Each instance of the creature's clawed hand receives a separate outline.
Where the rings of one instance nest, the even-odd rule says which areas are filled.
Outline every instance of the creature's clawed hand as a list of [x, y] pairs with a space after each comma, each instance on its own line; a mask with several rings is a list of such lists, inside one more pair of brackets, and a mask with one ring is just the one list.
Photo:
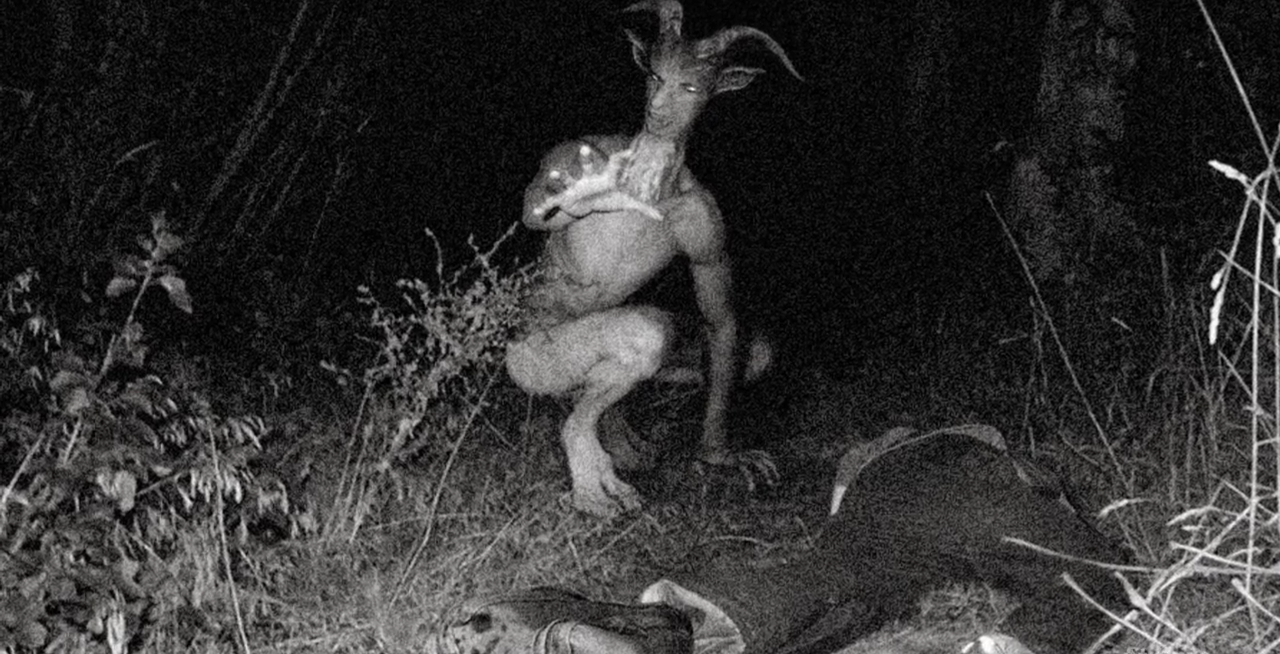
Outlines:
[[603, 152], [584, 142], [580, 147], [575, 162], [551, 169], [546, 174], [545, 189], [552, 194], [532, 209], [534, 217], [543, 217], [558, 209], [576, 217], [583, 217], [594, 212], [634, 211], [654, 220], [662, 220], [663, 216], [654, 206], [639, 200], [618, 189], [618, 179], [620, 171], [630, 161], [631, 151], [625, 150], [606, 157]]
[[769, 453], [759, 450], [753, 450], [733, 451], [721, 450], [712, 452], [704, 452], [699, 458], [702, 463], [725, 467], [736, 467], [743, 475], [747, 483], [749, 491], [754, 491], [757, 486], [757, 480], [767, 486], [773, 487], [779, 483], [780, 477], [777, 467]]

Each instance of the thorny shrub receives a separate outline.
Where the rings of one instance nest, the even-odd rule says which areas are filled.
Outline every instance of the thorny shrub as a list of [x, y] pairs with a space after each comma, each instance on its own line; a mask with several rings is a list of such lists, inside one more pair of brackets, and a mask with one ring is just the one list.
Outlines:
[[[358, 450], [350, 459], [358, 474], [346, 476], [352, 485], [341, 490], [350, 499], [367, 497], [367, 489], [354, 488], [382, 474], [398, 475], [397, 464], [443, 452], [454, 438], [466, 432], [470, 422], [490, 403], [488, 391], [502, 375], [503, 350], [520, 323], [519, 298], [530, 277], [528, 271], [504, 272], [492, 261], [494, 254], [512, 233], [511, 229], [484, 252], [471, 243], [474, 258], [446, 275], [438, 244], [435, 280], [405, 279], [397, 282], [398, 302], [381, 301], [371, 288], [360, 286], [358, 300], [369, 310], [370, 339], [378, 351], [373, 362], [359, 375], [364, 397], [353, 440]], [[354, 375], [327, 362], [328, 368], [348, 381]], [[342, 522], [359, 521], [359, 517], [350, 514], [338, 517]], [[362, 499], [348, 505], [369, 508]], [[394, 478], [393, 485], [403, 488]]]
[[97, 338], [65, 339], [40, 299], [39, 276], [27, 270], [4, 285], [0, 321], [0, 397], [8, 400], [0, 442], [0, 580], [0, 651], [125, 651], [153, 639], [155, 630], [173, 622], [183, 611], [224, 600], [234, 554], [240, 557], [252, 523], [267, 513], [289, 515], [289, 501], [280, 481], [257, 474], [251, 466], [266, 430], [260, 417], [218, 417], [195, 391], [177, 391], [145, 370], [147, 348], [138, 309], [145, 293], [154, 288], [164, 291], [173, 306], [190, 313], [191, 301], [176, 268], [167, 261], [183, 244], [156, 215], [149, 235], [138, 239], [144, 255], [122, 257], [106, 290], [107, 297], [132, 299], [122, 324]]

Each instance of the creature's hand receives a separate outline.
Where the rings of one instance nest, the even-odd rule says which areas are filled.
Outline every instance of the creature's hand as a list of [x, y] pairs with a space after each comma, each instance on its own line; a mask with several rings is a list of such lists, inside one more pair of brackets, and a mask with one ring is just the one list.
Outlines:
[[636, 199], [617, 188], [618, 173], [630, 159], [631, 150], [624, 150], [604, 159], [602, 152], [585, 143], [579, 147], [576, 164], [551, 169], [546, 174], [545, 188], [554, 193], [532, 209], [532, 216], [542, 218], [557, 208], [578, 218], [595, 212], [636, 211], [653, 220], [662, 220], [662, 214], [653, 206]]

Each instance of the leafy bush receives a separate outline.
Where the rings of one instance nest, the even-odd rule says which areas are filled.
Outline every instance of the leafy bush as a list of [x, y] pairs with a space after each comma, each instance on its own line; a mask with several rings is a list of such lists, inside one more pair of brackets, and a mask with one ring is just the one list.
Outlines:
[[184, 280], [168, 260], [182, 245], [160, 215], [153, 218], [150, 235], [138, 240], [144, 255], [122, 257], [106, 290], [108, 297], [131, 299], [127, 315], [117, 329], [85, 339], [64, 338], [42, 303], [37, 273], [24, 272], [4, 287], [1, 396], [15, 401], [3, 419], [3, 486], [0, 490], [0, 648], [122, 652], [132, 643], [148, 642], [158, 629], [173, 624], [181, 611], [236, 597], [231, 564], [242, 561], [251, 525], [269, 512], [289, 515], [289, 500], [280, 481], [256, 473], [251, 465], [267, 431], [260, 417], [219, 417], [199, 393], [175, 390], [154, 374], [146, 374], [146, 338], [139, 316], [142, 299], [153, 288], [162, 290], [175, 308], [192, 311]]

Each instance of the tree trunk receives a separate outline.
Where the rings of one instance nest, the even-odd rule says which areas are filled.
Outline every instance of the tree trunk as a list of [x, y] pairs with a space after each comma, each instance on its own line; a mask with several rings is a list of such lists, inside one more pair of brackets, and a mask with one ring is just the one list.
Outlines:
[[1135, 259], [1143, 250], [1130, 208], [1116, 198], [1115, 178], [1116, 156], [1124, 141], [1124, 89], [1135, 64], [1133, 24], [1125, 0], [1051, 0], [1043, 34], [1040, 81], [1034, 124], [1013, 169], [1007, 211], [1011, 226], [1020, 238], [1034, 278], [1051, 299], [1051, 308], [1068, 312], [1067, 318], [1085, 318], [1078, 312], [1089, 306], [1102, 308], [1106, 312], [1116, 293], [1132, 286], [1129, 274], [1136, 272]]
[[954, 29], [953, 10], [949, 0], [917, 0], [913, 22], [915, 30], [908, 62], [908, 83], [903, 129], [909, 148], [907, 162], [910, 179], [926, 181], [910, 187], [923, 207], [933, 207], [938, 204], [940, 191], [946, 186], [935, 182], [945, 178], [946, 163], [941, 144], [953, 144], [950, 72]]

